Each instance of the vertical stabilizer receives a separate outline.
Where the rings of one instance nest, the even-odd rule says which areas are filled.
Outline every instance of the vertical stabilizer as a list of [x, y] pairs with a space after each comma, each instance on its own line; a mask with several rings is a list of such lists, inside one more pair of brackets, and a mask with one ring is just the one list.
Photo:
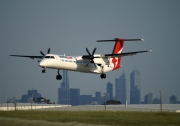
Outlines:
[[[144, 41], [144, 39], [126, 39], [120, 38], [116, 38], [112, 40], [97, 40], [97, 42], [114, 42], [115, 41], [116, 42], [114, 46], [114, 48], [112, 54], [121, 54], [123, 50], [124, 41]], [[111, 58], [110, 61], [111, 62], [114, 64], [113, 70], [115, 70], [121, 67], [120, 63], [121, 61], [121, 57], [113, 57], [115, 58]]]
[[[112, 54], [118, 54], [122, 53], [124, 43], [124, 39], [120, 38], [119, 37], [116, 41], [115, 46], [114, 44], [114, 48]], [[111, 58], [111, 62], [115, 65], [114, 66], [113, 70], [115, 70], [119, 68], [120, 68], [121, 64], [120, 66], [121, 58], [122, 57], [113, 57], [115, 58]]]

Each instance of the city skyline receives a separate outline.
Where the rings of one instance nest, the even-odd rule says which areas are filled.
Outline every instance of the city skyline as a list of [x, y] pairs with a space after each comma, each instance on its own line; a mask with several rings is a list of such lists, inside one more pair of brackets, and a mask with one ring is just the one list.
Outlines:
[[[123, 72], [120, 76], [119, 78], [115, 78], [115, 84], [108, 82], [106, 85], [106, 100], [115, 100], [119, 101], [123, 104], [126, 104], [126, 99], [128, 103], [131, 104], [159, 104], [160, 101], [158, 97], [153, 98], [153, 94], [152, 93], [148, 93], [142, 96], [141, 95], [141, 79], [140, 72], [137, 70], [133, 70], [130, 75], [130, 91], [131, 92], [127, 92], [127, 85], [126, 74]], [[71, 100], [75, 95], [76, 97], [80, 96], [80, 98], [79, 99], [83, 99], [87, 101], [85, 102], [81, 101], [80, 105], [81, 104], [86, 103], [91, 103], [87, 100], [92, 101], [93, 97], [93, 95], [91, 94], [82, 94], [80, 95], [80, 88], [76, 89], [73, 89], [69, 87], [69, 82], [66, 80], [69, 80], [68, 73], [69, 72], [65, 70], [63, 71], [64, 77], [64, 79], [61, 85], [64, 83], [66, 85], [64, 82], [68, 83], [68, 88], [69, 88], [65, 94], [68, 93], [69, 93], [69, 99], [70, 103], [71, 103], [74, 105], [78, 105], [78, 99], [79, 98], [74, 98], [77, 99], [72, 101], [72, 103]], [[101, 92], [97, 91], [93, 94], [95, 94], [95, 99], [93, 99], [98, 101], [96, 102], [102, 103], [104, 96], [105, 95], [101, 96]], [[169, 102], [167, 102], [173, 104], [178, 103], [179, 103], [176, 96], [172, 95], [169, 99]], [[128, 101], [127, 94], [128, 93], [130, 94], [130, 101]], [[132, 99], [131, 101], [131, 95], [133, 95]], [[71, 95], [71, 92], [73, 92], [73, 95]], [[164, 100], [163, 103], [166, 103]], [[113, 89], [113, 85], [115, 86]], [[62, 89], [62, 86], [61, 87]], [[113, 93], [114, 92], [116, 93]]]
[[[69, 80], [68, 71], [64, 70], [63, 71], [63, 77], [64, 75], [63, 81], [60, 85], [60, 88], [58, 88], [58, 104], [69, 104], [73, 106], [79, 105], [98, 104], [103, 104], [104, 100], [105, 93], [101, 96], [101, 92], [97, 91], [95, 93], [95, 97], [94, 97], [90, 94], [81, 94], [80, 96], [80, 88], [74, 89], [69, 87]], [[155, 97], [154, 99], [152, 93], [146, 93], [148, 94], [144, 95], [144, 99], [140, 99], [139, 95], [141, 91], [140, 88], [141, 90], [140, 84], [141, 86], [140, 77], [140, 72], [136, 70], [133, 70], [130, 75], [130, 83], [131, 87], [130, 92], [128, 92], [130, 95], [133, 94], [133, 100], [131, 100], [131, 96], [129, 104], [159, 104], [160, 102], [160, 98]], [[126, 85], [127, 87], [126, 79], [126, 75], [124, 72], [119, 78], [115, 78], [115, 84], [108, 82], [106, 85], [106, 101], [111, 100], [116, 100], [121, 102], [121, 104], [126, 104], [127, 97], [126, 96], [127, 92]], [[15, 102], [19, 102], [26, 103], [30, 102], [29, 100], [33, 98], [37, 99], [37, 98], [41, 97], [41, 94], [36, 91], [38, 90], [31, 89], [33, 90], [28, 90], [28, 94], [22, 95], [22, 99], [18, 100], [14, 97], [6, 101], [11, 102], [11, 101]], [[169, 97], [169, 104], [180, 104], [180, 101], [178, 101], [176, 96], [174, 95], [173, 95]], [[113, 89], [113, 85], [115, 85], [114, 91]], [[115, 95], [113, 95], [113, 93], [115, 90]], [[57, 103], [55, 102], [51, 101], [51, 103]], [[164, 104], [164, 100], [162, 103]]]

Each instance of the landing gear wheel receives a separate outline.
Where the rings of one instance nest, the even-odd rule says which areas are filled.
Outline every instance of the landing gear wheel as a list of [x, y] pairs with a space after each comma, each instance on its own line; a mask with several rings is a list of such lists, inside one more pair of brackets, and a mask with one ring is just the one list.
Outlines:
[[57, 75], [56, 78], [57, 80], [61, 80], [62, 78], [62, 76], [61, 75]]
[[106, 74], [102, 74], [100, 75], [101, 79], [105, 79], [106, 78]]
[[58, 69], [57, 71], [58, 75], [56, 77], [57, 80], [61, 80], [62, 78], [62, 76], [60, 74], [60, 70]]
[[46, 73], [46, 70], [44, 69], [43, 68], [42, 73]]

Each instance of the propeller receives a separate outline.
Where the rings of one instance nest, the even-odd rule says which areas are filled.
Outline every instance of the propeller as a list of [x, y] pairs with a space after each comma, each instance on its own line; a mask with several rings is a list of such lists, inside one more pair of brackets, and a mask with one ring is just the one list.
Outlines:
[[[40, 54], [42, 55], [42, 58], [46, 55], [40, 50]], [[47, 53], [48, 55], [50, 52], [50, 48], [48, 48]], [[38, 62], [42, 61], [40, 60], [36, 61]]]
[[48, 48], [47, 54], [51, 53], [50, 52], [50, 48]]
[[[40, 53], [42, 56], [46, 56], [45, 55], [41, 50]], [[50, 48], [48, 48], [47, 53], [48, 55], [50, 52]]]
[[96, 53], [96, 49], [95, 47], [92, 53], [92, 55], [89, 51], [88, 48], [86, 48], [87, 53], [89, 54], [88, 59], [89, 57], [89, 61], [86, 65], [86, 68], [88, 66], [90, 62], [94, 64], [95, 68], [96, 66], [96, 64], [94, 62], [94, 58], [97, 58], [95, 57], [94, 57], [95, 51]]

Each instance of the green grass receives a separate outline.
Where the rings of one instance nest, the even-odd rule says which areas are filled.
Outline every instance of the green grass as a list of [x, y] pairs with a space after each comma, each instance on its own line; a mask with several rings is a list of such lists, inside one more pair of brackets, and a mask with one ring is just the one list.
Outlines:
[[[167, 126], [171, 126], [169, 125], [175, 126], [179, 126], [180, 124], [180, 113], [164, 112], [135, 112], [115, 111], [117, 112], [109, 111], [106, 112], [102, 111], [0, 111], [0, 125], [2, 126], [8, 123], [9, 121], [10, 125], [12, 125], [11, 121], [14, 121], [13, 126], [15, 126], [22, 123], [22, 122], [19, 121], [24, 121], [23, 124], [22, 125], [26, 124], [27, 125], [32, 123], [32, 125], [37, 124], [40, 126], [41, 122], [43, 126], [44, 126], [44, 123], [48, 125], [50, 122], [51, 124], [50, 125], [66, 123], [71, 125], [77, 125], [77, 123], [87, 124], [106, 125], [110, 125], [131, 126], [129, 125], [138, 126]], [[7, 120], [12, 120], [10, 121]], [[33, 122], [35, 121], [36, 123]], [[27, 124], [25, 123], [28, 122]]]

